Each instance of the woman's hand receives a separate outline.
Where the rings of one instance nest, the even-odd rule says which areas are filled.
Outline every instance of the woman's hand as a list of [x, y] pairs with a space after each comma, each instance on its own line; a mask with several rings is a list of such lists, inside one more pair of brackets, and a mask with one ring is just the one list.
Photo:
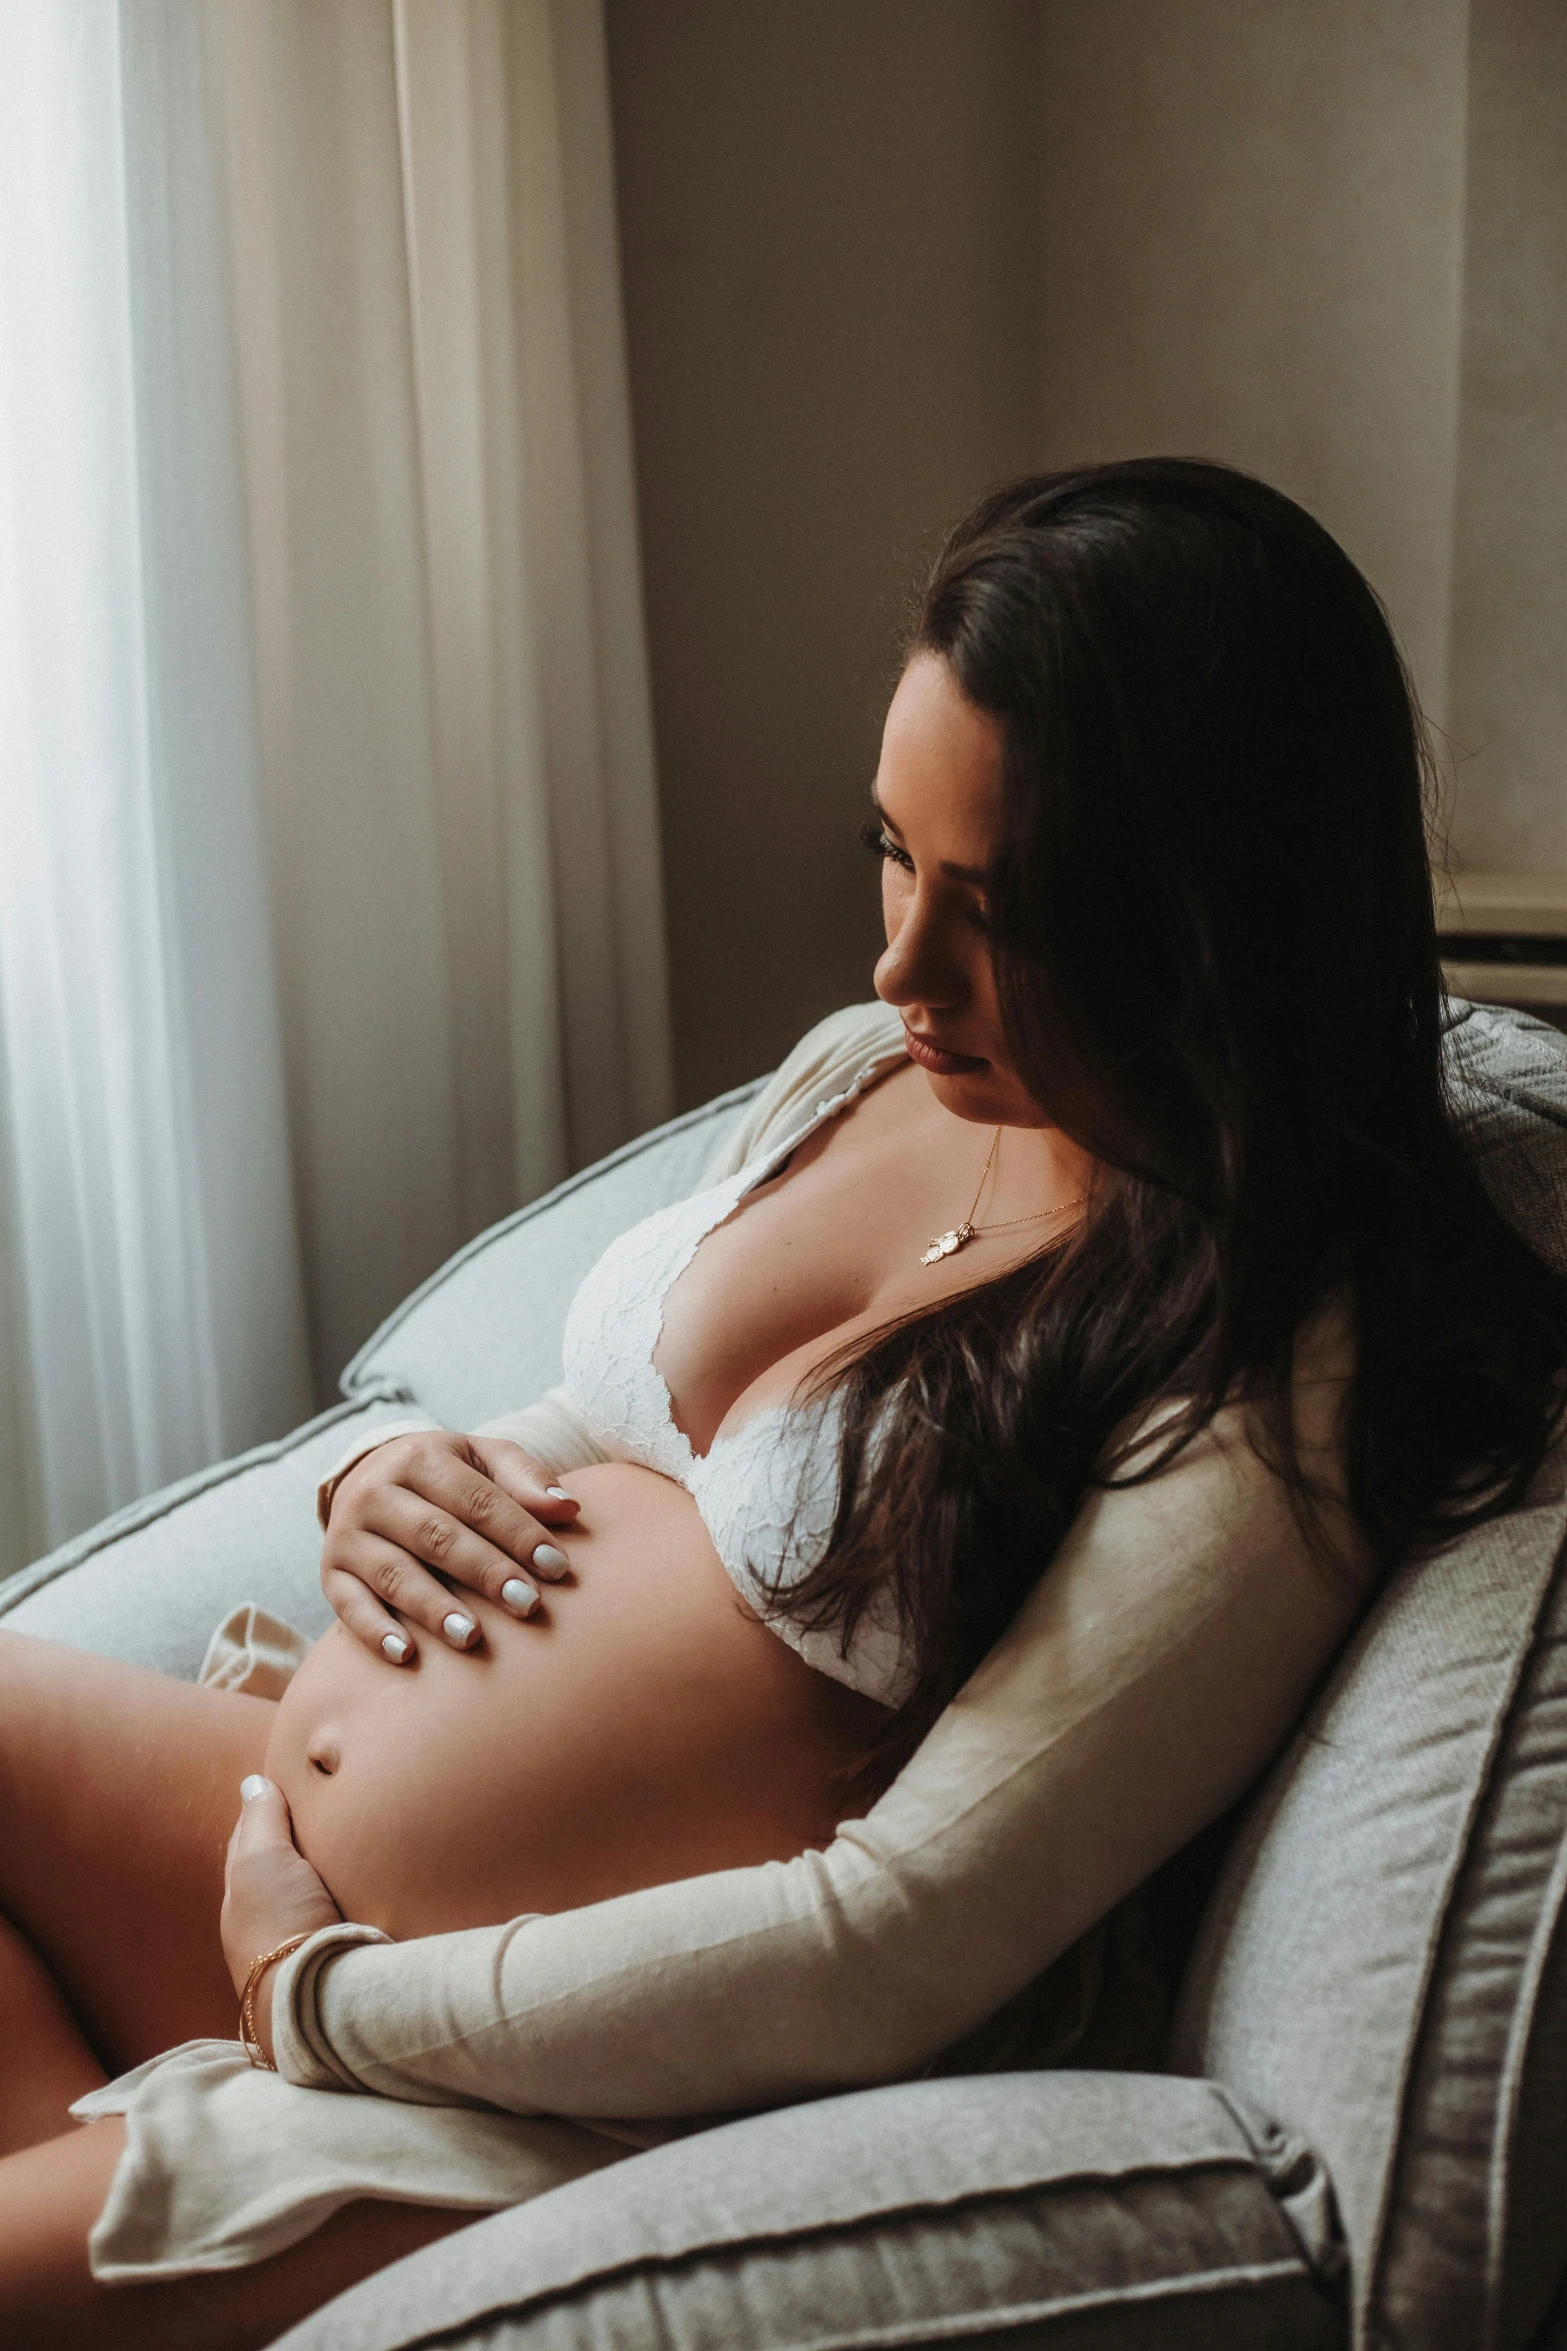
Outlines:
[[482, 1638], [474, 1617], [454, 1604], [450, 1585], [467, 1587], [523, 1618], [539, 1606], [538, 1582], [563, 1578], [571, 1564], [552, 1536], [575, 1521], [579, 1505], [516, 1443], [435, 1431], [392, 1439], [363, 1456], [344, 1474], [332, 1497], [322, 1557], [322, 1590], [340, 1620], [366, 1646], [398, 1665], [412, 1664], [416, 1651], [396, 1623], [400, 1615], [462, 1650]]
[[[242, 1996], [253, 1962], [264, 1953], [339, 1920], [342, 1915], [324, 1883], [293, 1842], [288, 1804], [278, 1786], [259, 1775], [251, 1775], [241, 1785], [242, 1808], [227, 1849], [225, 1890], [219, 1925], [224, 1953], [237, 1996]], [[257, 2042], [270, 2062], [273, 2056], [271, 2029], [272, 1967], [258, 1980], [252, 2004]]]

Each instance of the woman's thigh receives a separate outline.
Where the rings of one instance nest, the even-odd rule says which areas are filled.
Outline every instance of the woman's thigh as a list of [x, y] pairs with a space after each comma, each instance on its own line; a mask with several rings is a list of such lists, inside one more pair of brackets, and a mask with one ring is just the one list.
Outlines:
[[261, 1763], [275, 1710], [272, 1702], [215, 1691], [19, 1634], [0, 1632], [0, 1910], [20, 1928], [51, 1970], [95, 2052], [112, 2074], [189, 2037], [235, 2033], [235, 2003], [218, 1932], [226, 1842], [239, 1808], [238, 1781]]
[[120, 2351], [247, 2351], [270, 2343], [287, 2328], [363, 2277], [479, 2216], [405, 2204], [361, 2202], [345, 2207], [302, 2243], [249, 2268], [145, 2285], [101, 2286], [89, 2274], [87, 2234], [106, 2197], [123, 2141], [123, 2125], [104, 2120], [0, 2161], [0, 2342], [66, 2351], [97, 2351], [110, 2342]]

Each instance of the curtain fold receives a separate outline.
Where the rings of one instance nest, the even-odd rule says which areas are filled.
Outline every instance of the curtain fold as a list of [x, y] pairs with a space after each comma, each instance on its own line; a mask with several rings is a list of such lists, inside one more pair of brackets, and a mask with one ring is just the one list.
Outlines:
[[220, 249], [201, 99], [200, 23], [194, 5], [120, 9], [113, 0], [5, 1], [0, 14], [0, 635], [0, 1027], [3, 1039], [7, 1332], [4, 1454], [20, 1504], [0, 1516], [6, 1566], [139, 1493], [265, 1434], [309, 1398], [261, 850], [256, 747]]
[[226, 170], [266, 783], [296, 1170], [321, 1387], [390, 1306], [467, 1234], [666, 1113], [672, 1101], [660, 872], [599, 0], [232, 0], [208, 19]]
[[157, 1483], [292, 1424], [386, 1311], [467, 1235], [666, 1111], [671, 1101], [660, 876], [598, 0], [0, 0], [0, 1054], [0, 1478], [11, 1501], [0, 1571]]

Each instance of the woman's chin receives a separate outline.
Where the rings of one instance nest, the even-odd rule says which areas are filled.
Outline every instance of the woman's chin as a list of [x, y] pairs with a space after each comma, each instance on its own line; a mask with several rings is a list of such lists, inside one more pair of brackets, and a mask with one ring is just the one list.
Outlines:
[[939, 1104], [950, 1114], [979, 1125], [1045, 1128], [1054, 1124], [1013, 1079], [990, 1062], [980, 1062], [975, 1069], [946, 1074], [918, 1065]]

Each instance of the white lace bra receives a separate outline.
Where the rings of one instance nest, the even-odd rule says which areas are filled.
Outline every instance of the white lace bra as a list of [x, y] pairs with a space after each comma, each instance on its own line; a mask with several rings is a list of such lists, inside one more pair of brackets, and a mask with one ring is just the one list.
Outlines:
[[744, 1600], [816, 1669], [889, 1705], [899, 1704], [913, 1686], [913, 1664], [890, 1611], [867, 1610], [845, 1655], [836, 1632], [803, 1630], [767, 1612], [773, 1597], [804, 1577], [821, 1557], [831, 1530], [837, 1501], [839, 1418], [836, 1396], [804, 1405], [788, 1402], [763, 1407], [698, 1457], [673, 1417], [669, 1392], [655, 1362], [666, 1296], [706, 1236], [729, 1216], [747, 1193], [769, 1179], [818, 1127], [850, 1106], [873, 1076], [902, 1054], [902, 1046], [865, 1064], [844, 1091], [822, 1101], [795, 1131], [721, 1183], [655, 1213], [616, 1239], [587, 1274], [569, 1308], [563, 1336], [564, 1385], [609, 1454], [659, 1471], [690, 1491], [722, 1562]]

